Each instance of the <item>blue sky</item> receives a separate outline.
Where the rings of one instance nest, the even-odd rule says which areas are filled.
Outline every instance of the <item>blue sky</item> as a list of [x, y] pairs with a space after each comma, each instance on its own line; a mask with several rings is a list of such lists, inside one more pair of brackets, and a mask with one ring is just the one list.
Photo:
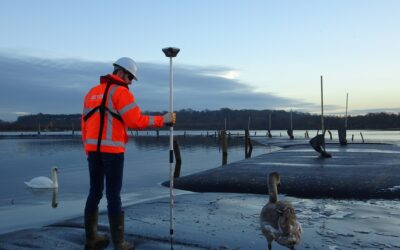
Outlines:
[[131, 89], [143, 110], [168, 110], [168, 60], [161, 52], [162, 47], [173, 46], [181, 48], [181, 52], [174, 61], [175, 71], [175, 107], [196, 109], [243, 108], [296, 110], [310, 112], [320, 112], [320, 75], [324, 76], [324, 101], [327, 114], [344, 114], [346, 93], [349, 93], [349, 109], [352, 114], [382, 111], [399, 112], [400, 74], [400, 46], [399, 19], [400, 1], [392, 0], [370, 1], [366, 0], [308, 1], [241, 1], [237, 0], [167, 1], [28, 1], [1, 1], [0, 30], [0, 85], [3, 89], [0, 93], [0, 120], [14, 120], [17, 115], [35, 113], [81, 113], [83, 95], [98, 82], [98, 77], [111, 71], [111, 63], [119, 57], [128, 56], [137, 61], [139, 81]]

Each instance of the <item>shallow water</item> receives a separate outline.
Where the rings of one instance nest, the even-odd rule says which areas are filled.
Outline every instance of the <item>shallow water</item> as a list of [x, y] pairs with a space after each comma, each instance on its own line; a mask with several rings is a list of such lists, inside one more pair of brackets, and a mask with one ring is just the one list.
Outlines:
[[[39, 225], [78, 215], [82, 213], [88, 189], [88, 178], [87, 162], [79, 135], [71, 138], [58, 138], [37, 139], [32, 138], [10, 139], [0, 139], [0, 168], [2, 172], [0, 184], [0, 217], [6, 219], [1, 222], [0, 232], [31, 226]], [[122, 194], [123, 204], [127, 205], [142, 200], [169, 195], [169, 189], [161, 186], [160, 183], [169, 179], [169, 138], [165, 135], [158, 139], [153, 136], [140, 136], [131, 139], [127, 146], [127, 150], [125, 155], [124, 180]], [[182, 159], [181, 176], [200, 171], [220, 166], [222, 158], [217, 139], [213, 137], [189, 136], [178, 136]], [[59, 170], [58, 178], [59, 182], [58, 192], [54, 195], [52, 190], [34, 190], [26, 187], [24, 182], [38, 176], [50, 176], [50, 170], [52, 166], [57, 166]], [[233, 138], [229, 141], [228, 156], [228, 162], [238, 161], [244, 158], [244, 148], [243, 139]], [[269, 152], [265, 147], [254, 145], [253, 156]], [[101, 204], [101, 209], [105, 209], [104, 197]], [[52, 199], [56, 195], [56, 201], [52, 203]], [[181, 193], [177, 189], [175, 193]]]

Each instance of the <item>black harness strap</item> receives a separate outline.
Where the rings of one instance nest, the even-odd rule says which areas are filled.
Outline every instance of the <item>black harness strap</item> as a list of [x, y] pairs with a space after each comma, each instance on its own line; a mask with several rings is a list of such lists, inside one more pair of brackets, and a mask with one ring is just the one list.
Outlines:
[[94, 108], [83, 117], [83, 119], [85, 122], [99, 109], [100, 105]]
[[[105, 105], [106, 103], [107, 98], [109, 89], [112, 84], [108, 82], [100, 105], [94, 108], [83, 117], [83, 120], [86, 122], [93, 114], [99, 110], [100, 114], [100, 124], [98, 137], [96, 154], [97, 153], [98, 155], [100, 152], [101, 143], [102, 139], [102, 135], [104, 128], [105, 113], [106, 111], [110, 114], [116, 119], [122, 122], [124, 122], [123, 121], [122, 117], [118, 114], [112, 111]], [[124, 87], [128, 87], [127, 86], [120, 84], [116, 84]]]
[[[83, 120], [86, 122], [93, 114], [99, 110], [100, 106], [100, 105], [94, 108], [84, 116]], [[123, 122], [123, 120], [121, 116], [119, 114], [112, 111], [106, 106], [105, 107], [106, 111], [110, 113], [114, 118], [122, 122]]]
[[105, 92], [104, 92], [103, 96], [102, 101], [99, 107], [100, 115], [100, 122], [99, 133], [98, 137], [97, 148], [96, 152], [99, 154], [100, 152], [100, 148], [102, 139], [102, 135], [104, 127], [105, 111], [106, 111], [105, 106], [109, 89], [111, 85], [109, 81], [106, 86]]

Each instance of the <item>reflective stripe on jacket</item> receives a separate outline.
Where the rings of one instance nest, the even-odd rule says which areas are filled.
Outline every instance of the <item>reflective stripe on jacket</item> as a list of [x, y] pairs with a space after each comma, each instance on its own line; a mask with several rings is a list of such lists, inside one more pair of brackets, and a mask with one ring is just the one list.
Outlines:
[[[96, 108], [101, 104], [107, 83], [111, 84], [107, 95], [106, 106], [108, 109], [105, 114], [100, 151], [110, 153], [121, 153], [125, 151], [125, 145], [128, 140], [127, 131], [128, 127], [132, 129], [143, 129], [149, 127], [163, 127], [163, 120], [162, 116], [154, 116], [142, 115], [140, 108], [135, 102], [134, 96], [129, 90], [127, 86], [122, 79], [115, 75], [100, 76], [100, 84], [92, 88], [87, 94], [84, 99], [84, 105], [81, 123], [82, 135], [82, 139], [84, 144], [84, 148], [86, 152], [97, 150], [97, 144], [100, 127], [100, 112], [98, 108], [85, 122], [84, 118], [91, 110]], [[122, 119], [117, 119], [119, 115]]]

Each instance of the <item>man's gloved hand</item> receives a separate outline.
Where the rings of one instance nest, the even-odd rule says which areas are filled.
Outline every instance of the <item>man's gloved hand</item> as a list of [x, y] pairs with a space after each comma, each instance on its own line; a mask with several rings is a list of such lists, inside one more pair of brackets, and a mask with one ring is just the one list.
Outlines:
[[172, 126], [176, 123], [176, 114], [175, 112], [171, 114], [169, 111], [168, 113], [164, 114], [163, 117], [163, 122], [165, 125]]

